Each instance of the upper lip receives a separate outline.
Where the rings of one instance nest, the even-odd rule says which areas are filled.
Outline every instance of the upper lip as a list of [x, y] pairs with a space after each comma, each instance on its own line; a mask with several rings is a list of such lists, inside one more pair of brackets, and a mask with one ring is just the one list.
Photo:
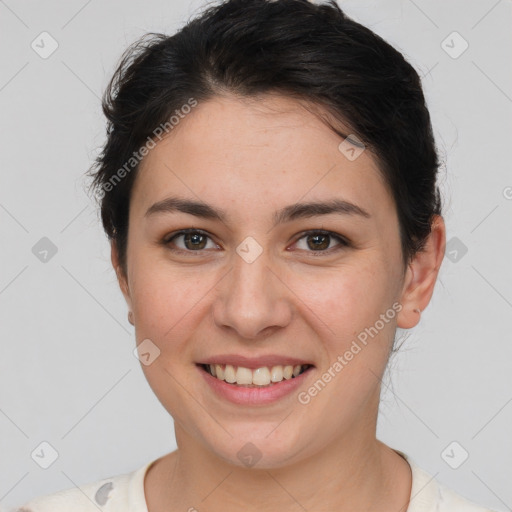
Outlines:
[[255, 369], [263, 367], [270, 367], [280, 365], [286, 366], [305, 365], [309, 365], [314, 366], [311, 362], [286, 355], [282, 355], [270, 354], [257, 357], [247, 357], [235, 354], [223, 354], [225, 355], [220, 355], [209, 357], [200, 361], [198, 364], [225, 364], [239, 367], [239, 366], [251, 369]]

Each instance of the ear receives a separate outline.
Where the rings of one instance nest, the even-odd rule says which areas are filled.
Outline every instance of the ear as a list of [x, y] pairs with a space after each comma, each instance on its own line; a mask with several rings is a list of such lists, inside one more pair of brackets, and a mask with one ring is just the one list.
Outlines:
[[444, 221], [440, 215], [436, 215], [432, 222], [431, 232], [426, 242], [423, 250], [417, 253], [409, 264], [404, 281], [400, 302], [402, 305], [402, 309], [399, 313], [397, 319], [397, 326], [404, 329], [408, 329], [414, 327], [420, 321], [420, 314], [414, 309], [424, 310], [430, 302], [441, 264], [443, 260], [446, 246], [446, 231]]
[[115, 242], [111, 240], [111, 260], [113, 267], [116, 272], [117, 277], [120, 288], [127, 303], [128, 307], [131, 312], [132, 309], [131, 297], [128, 284], [128, 280], [119, 263], [119, 256], [117, 246]]

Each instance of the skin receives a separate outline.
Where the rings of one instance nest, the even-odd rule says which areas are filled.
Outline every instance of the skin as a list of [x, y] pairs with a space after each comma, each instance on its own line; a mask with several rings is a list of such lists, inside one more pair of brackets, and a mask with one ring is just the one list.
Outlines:
[[[112, 263], [118, 274], [119, 284], [133, 316], [137, 343], [148, 338], [162, 351], [150, 366], [141, 365], [149, 384], [174, 421], [178, 449], [158, 459], [148, 471], [144, 485], [149, 511], [189, 510], [228, 511], [242, 510], [274, 511], [405, 511], [411, 492], [411, 467], [394, 451], [375, 438], [381, 383], [397, 326], [406, 329], [416, 326], [421, 316], [413, 309], [424, 310], [431, 298], [445, 248], [445, 227], [442, 217], [435, 217], [427, 244], [407, 267], [403, 267], [396, 208], [368, 149], [352, 162], [337, 149], [343, 139], [295, 100], [273, 94], [257, 98], [219, 97], [199, 104], [144, 158], [135, 182], [130, 207], [126, 275], [119, 267], [116, 246], [112, 243]], [[403, 308], [307, 405], [299, 403], [296, 392], [268, 406], [235, 406], [213, 394], [195, 365], [207, 356], [230, 353], [256, 356], [269, 353], [288, 354], [308, 360], [315, 365], [299, 391], [306, 390], [344, 353], [362, 330], [372, 325], [397, 301]], [[372, 217], [332, 214], [299, 219], [272, 227], [272, 213], [297, 201], [320, 201], [340, 197], [367, 210]], [[144, 217], [150, 205], [171, 195], [204, 201], [227, 212], [229, 224], [176, 211]], [[165, 246], [162, 239], [184, 228], [204, 229], [210, 236], [200, 252], [182, 236]], [[349, 239], [348, 247], [331, 238], [323, 256], [303, 231], [326, 229]], [[264, 251], [253, 263], [247, 263], [235, 250], [248, 235], [254, 238]], [[257, 464], [249, 469], [237, 457], [238, 450], [251, 441], [262, 455]], [[172, 253], [172, 247], [188, 252], [184, 254]]]

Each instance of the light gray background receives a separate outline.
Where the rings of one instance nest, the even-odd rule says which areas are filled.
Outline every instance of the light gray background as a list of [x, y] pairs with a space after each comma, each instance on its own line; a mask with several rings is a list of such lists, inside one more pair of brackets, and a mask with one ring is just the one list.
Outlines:
[[[123, 49], [146, 31], [175, 32], [203, 2], [179, 0], [122, 1], [76, 0], [68, 1], [0, 0], [0, 95], [2, 135], [0, 204], [1, 250], [0, 299], [2, 337], [0, 363], [0, 508], [8, 508], [34, 497], [133, 470], [175, 448], [172, 420], [152, 393], [132, 352], [135, 342], [126, 307], [111, 268], [109, 248], [93, 204], [84, 191], [84, 175], [103, 140], [105, 127], [99, 101]], [[512, 317], [512, 175], [509, 164], [512, 129], [512, 20], [510, 0], [454, 1], [354, 0], [339, 3], [348, 15], [372, 29], [404, 53], [420, 73], [432, 116], [435, 133], [444, 163], [441, 178], [449, 240], [456, 236], [468, 249], [455, 263], [446, 256], [432, 302], [416, 328], [400, 333], [409, 336], [385, 381], [394, 385], [384, 392], [378, 428], [379, 439], [405, 452], [436, 478], [474, 501], [504, 512], [512, 508], [512, 347], [510, 329]], [[30, 454], [45, 440], [57, 449], [59, 458], [46, 471], [36, 464]], [[43, 60], [30, 46], [42, 31], [48, 31], [60, 46], [49, 58]], [[450, 468], [440, 454], [454, 440], [469, 452], [469, 458], [457, 469]], [[455, 30], [470, 44], [459, 58], [450, 57], [441, 44]], [[43, 236], [54, 242], [59, 251], [44, 264], [31, 251]], [[457, 51], [462, 43], [450, 37], [445, 44]]]

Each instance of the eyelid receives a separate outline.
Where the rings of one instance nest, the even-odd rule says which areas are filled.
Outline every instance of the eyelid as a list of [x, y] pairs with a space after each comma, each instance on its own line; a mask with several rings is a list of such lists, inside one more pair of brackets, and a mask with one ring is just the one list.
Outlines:
[[[335, 239], [339, 242], [338, 246], [332, 247], [328, 249], [316, 251], [311, 250], [306, 252], [319, 255], [324, 254], [330, 254], [344, 247], [348, 247], [352, 244], [347, 238], [335, 232], [318, 228], [320, 229], [312, 229], [301, 232], [296, 238], [293, 244], [296, 244], [298, 241], [307, 236], [317, 234], [327, 235]], [[197, 228], [186, 228], [175, 232], [174, 232], [164, 237], [162, 243], [166, 246], [177, 237], [190, 233], [196, 233], [204, 235], [217, 245], [219, 245], [213, 238], [213, 236], [207, 231]], [[169, 249], [174, 252], [189, 253], [196, 253], [200, 254], [204, 251], [209, 251], [205, 249], [195, 251], [182, 249]]]
[[339, 242], [339, 246], [332, 247], [326, 250], [312, 251], [305, 251], [312, 254], [330, 254], [344, 247], [349, 247], [351, 244], [349, 240], [345, 237], [335, 232], [323, 229], [310, 229], [312, 230], [307, 230], [299, 234], [293, 244], [296, 244], [298, 241], [307, 236], [316, 234], [327, 235], [335, 239]]
[[211, 238], [212, 238], [212, 235], [206, 231], [203, 230], [198, 228], [185, 228], [172, 233], [171, 233], [167, 235], [163, 238], [163, 242], [166, 243], [170, 242], [171, 240], [180, 235], [190, 233], [197, 233], [205, 235]]
[[[213, 235], [206, 231], [198, 228], [185, 228], [165, 236], [162, 241], [162, 245], [166, 246], [172, 242], [176, 238], [180, 236], [185, 235], [189, 233], [195, 233], [203, 235], [210, 239], [214, 244], [219, 245], [214, 239]], [[169, 249], [174, 252], [197, 253], [201, 253], [207, 249], [205, 249], [194, 251], [183, 249]]]

